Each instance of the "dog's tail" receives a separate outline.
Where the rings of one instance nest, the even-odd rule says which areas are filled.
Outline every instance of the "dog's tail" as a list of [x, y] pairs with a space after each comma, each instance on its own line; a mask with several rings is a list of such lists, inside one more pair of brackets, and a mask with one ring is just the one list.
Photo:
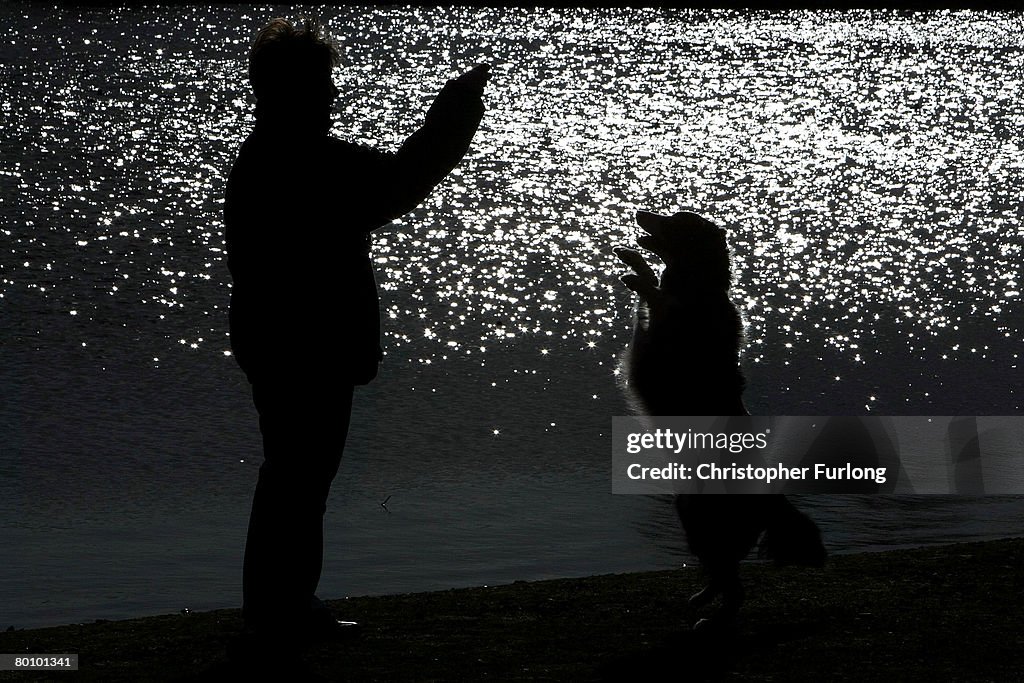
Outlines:
[[784, 495], [778, 494], [770, 496], [766, 530], [760, 541], [758, 555], [772, 560], [778, 565], [793, 565], [813, 567], [821, 567], [825, 564], [826, 553], [818, 527], [810, 518], [794, 507]]

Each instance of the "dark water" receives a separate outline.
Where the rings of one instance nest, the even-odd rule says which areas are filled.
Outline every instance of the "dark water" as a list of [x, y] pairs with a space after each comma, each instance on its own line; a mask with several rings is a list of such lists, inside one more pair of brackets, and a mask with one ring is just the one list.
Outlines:
[[[374, 237], [388, 355], [380, 379], [358, 393], [352, 430], [329, 510], [325, 598], [675, 566], [686, 560], [668, 505], [659, 499], [610, 495], [610, 417], [627, 412], [614, 382], [615, 358], [628, 337], [631, 302], [609, 248], [632, 238], [634, 210], [696, 208], [728, 226], [740, 276], [737, 289], [748, 323], [748, 406], [759, 414], [1007, 415], [1019, 412], [1021, 213], [1021, 13], [779, 13], [413, 8], [331, 8], [320, 13], [346, 43], [335, 134], [393, 149], [413, 128], [446, 78], [482, 59], [495, 64], [485, 122], [464, 165], [423, 206]], [[251, 120], [243, 57], [255, 29], [269, 17], [302, 13], [281, 7], [80, 8], [14, 2], [0, 8], [9, 30], [0, 45], [0, 543], [0, 625], [28, 626], [237, 605], [247, 504], [259, 462], [259, 436], [245, 381], [227, 350], [228, 283], [220, 210], [225, 176]], [[803, 500], [836, 552], [1021, 534], [1024, 505], [1016, 498], [818, 497]]]

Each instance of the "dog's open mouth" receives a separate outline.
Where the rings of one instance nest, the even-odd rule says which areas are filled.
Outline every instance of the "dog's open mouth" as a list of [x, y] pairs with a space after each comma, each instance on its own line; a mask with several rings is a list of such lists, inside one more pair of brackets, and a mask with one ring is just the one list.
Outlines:
[[649, 234], [639, 236], [635, 241], [639, 246], [652, 252], [665, 261], [678, 256], [670, 246], [670, 241], [666, 239], [665, 232], [669, 227], [670, 220], [664, 216], [644, 211], [637, 211], [636, 220], [639, 226]]

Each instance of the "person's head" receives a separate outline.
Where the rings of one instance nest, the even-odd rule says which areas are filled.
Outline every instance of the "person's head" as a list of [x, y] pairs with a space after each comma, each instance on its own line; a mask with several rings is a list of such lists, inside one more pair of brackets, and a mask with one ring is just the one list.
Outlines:
[[274, 18], [260, 31], [249, 53], [248, 66], [249, 77], [257, 102], [257, 117], [270, 117], [290, 121], [298, 125], [309, 124], [329, 128], [331, 106], [339, 93], [331, 78], [332, 69], [340, 63], [339, 51], [330, 39], [324, 36], [318, 23], [307, 19], [298, 26], [282, 18]]

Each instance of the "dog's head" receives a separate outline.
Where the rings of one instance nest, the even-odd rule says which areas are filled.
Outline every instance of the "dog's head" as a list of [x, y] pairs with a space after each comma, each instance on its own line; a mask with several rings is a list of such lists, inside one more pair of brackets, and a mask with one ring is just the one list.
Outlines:
[[667, 265], [662, 277], [662, 287], [693, 286], [727, 289], [731, 283], [730, 254], [725, 231], [697, 214], [689, 212], [678, 212], [671, 216], [665, 216], [640, 210], [636, 217], [638, 225], [647, 233], [635, 240], [639, 246], [656, 254]]

